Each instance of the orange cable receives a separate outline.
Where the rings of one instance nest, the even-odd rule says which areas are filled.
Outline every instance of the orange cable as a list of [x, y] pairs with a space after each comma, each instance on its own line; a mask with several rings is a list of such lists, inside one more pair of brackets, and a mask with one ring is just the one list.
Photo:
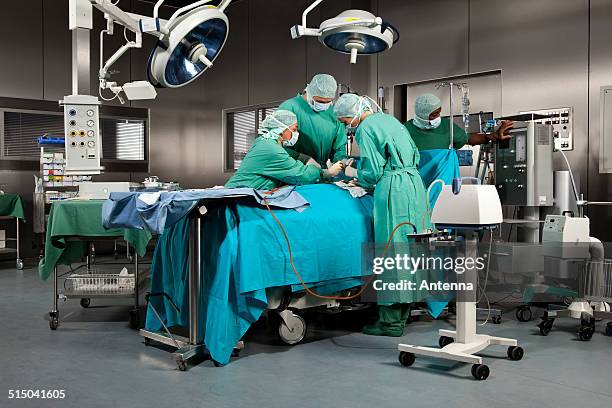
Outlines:
[[[373, 282], [377, 275], [372, 275], [356, 294], [349, 296], [335, 296], [321, 295], [312, 290], [304, 281], [294, 265], [292, 249], [289, 238], [284, 228], [281, 223], [275, 215], [264, 196], [262, 201], [275, 221], [280, 228], [285, 240], [287, 244], [291, 266], [294, 273], [300, 282], [301, 285], [307, 293], [314, 297], [329, 300], [350, 300], [361, 296], [367, 287]], [[402, 222], [395, 226], [395, 227], [390, 235], [385, 247], [382, 257], [385, 257], [391, 243], [391, 241], [396, 231], [403, 225], [411, 225], [416, 232], [416, 227], [411, 222]], [[278, 190], [278, 187], [265, 193], [267, 196]]]

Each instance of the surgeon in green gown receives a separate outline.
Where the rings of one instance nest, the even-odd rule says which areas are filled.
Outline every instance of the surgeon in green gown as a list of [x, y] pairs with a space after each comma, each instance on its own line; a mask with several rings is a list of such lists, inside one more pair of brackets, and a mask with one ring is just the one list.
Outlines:
[[290, 156], [284, 147], [293, 146], [299, 140], [298, 121], [296, 115], [289, 111], [279, 109], [264, 119], [258, 131], [259, 136], [243, 160], [237, 172], [226, 182], [225, 187], [229, 188], [246, 187], [261, 190], [270, 190], [285, 184], [294, 185], [312, 184], [338, 175], [344, 167], [342, 162], [337, 162], [329, 168], [322, 169], [314, 165], [301, 163]]
[[[418, 171], [419, 153], [405, 126], [392, 116], [381, 112], [374, 113], [371, 105], [366, 98], [355, 94], [343, 94], [334, 105], [334, 115], [346, 125], [348, 130], [355, 132], [355, 139], [359, 146], [360, 158], [356, 168], [350, 166], [345, 169], [346, 176], [356, 178], [359, 184], [365, 187], [374, 188], [374, 204], [373, 215], [375, 243], [379, 246], [386, 244], [395, 227], [402, 222], [412, 223], [419, 233], [430, 227], [430, 223], [426, 201], [426, 191]], [[378, 292], [379, 318], [375, 324], [364, 327], [364, 333], [374, 335], [401, 336], [410, 312], [410, 303], [421, 300], [419, 291], [403, 290]], [[415, 282], [416, 276], [405, 270], [385, 271], [381, 277], [383, 281], [398, 282], [404, 279]], [[409, 243], [407, 234], [415, 232], [408, 224], [399, 228], [393, 236], [393, 243]], [[386, 256], [394, 256], [388, 252]]]
[[333, 163], [345, 159], [347, 155], [347, 138], [344, 125], [337, 120], [333, 113], [332, 105], [337, 93], [337, 83], [333, 76], [326, 74], [316, 74], [303, 92], [282, 103], [279, 108], [291, 111], [296, 115], [298, 119], [300, 136], [298, 142], [293, 146], [286, 148], [292, 157], [304, 163], [317, 164], [323, 168], [327, 167], [328, 160]]

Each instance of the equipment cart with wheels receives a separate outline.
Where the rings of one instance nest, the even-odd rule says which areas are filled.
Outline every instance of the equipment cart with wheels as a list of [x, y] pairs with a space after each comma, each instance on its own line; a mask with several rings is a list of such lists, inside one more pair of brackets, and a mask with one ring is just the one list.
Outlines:
[[[0, 236], [0, 254], [15, 254], [16, 269], [20, 270], [23, 269], [23, 261], [21, 257], [20, 246], [20, 223], [25, 220], [23, 204], [21, 197], [13, 194], [6, 194], [2, 193], [0, 196], [0, 220], [3, 221], [15, 220], [16, 226], [16, 233], [15, 237], [7, 237], [5, 232], [3, 236]], [[15, 242], [15, 248], [9, 247], [5, 244], [8, 242]]]
[[[145, 256], [146, 248], [152, 236], [148, 231], [121, 228], [105, 229], [102, 224], [102, 210], [103, 200], [66, 200], [54, 203], [51, 210], [46, 231], [45, 255], [39, 264], [39, 275], [44, 280], [53, 275], [53, 306], [50, 312], [50, 329], [55, 330], [59, 325], [58, 299], [66, 300], [70, 298], [80, 299], [81, 307], [89, 307], [91, 299], [106, 298], [134, 298], [135, 308], [130, 311], [130, 325], [137, 329], [139, 325], [139, 292], [140, 286], [138, 256]], [[135, 248], [133, 275], [107, 274], [98, 274], [92, 261], [92, 242], [117, 239], [122, 237]], [[78, 273], [78, 269], [67, 276], [59, 276], [58, 265], [69, 265], [86, 257], [85, 273]], [[64, 279], [64, 290], [60, 293], [59, 280]]]

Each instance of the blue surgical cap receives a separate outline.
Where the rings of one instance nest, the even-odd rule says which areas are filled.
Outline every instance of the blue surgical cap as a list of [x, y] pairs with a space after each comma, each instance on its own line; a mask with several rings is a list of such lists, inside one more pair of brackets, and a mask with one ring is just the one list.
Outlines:
[[356, 116], [360, 115], [366, 111], [370, 111], [373, 109], [367, 99], [363, 97], [356, 94], [348, 93], [340, 96], [334, 106], [334, 115], [338, 118], [348, 117], [352, 118]]
[[312, 79], [306, 88], [307, 93], [309, 98], [315, 97], [328, 98], [335, 98], [337, 93], [337, 83], [334, 77], [328, 74], [316, 74]]
[[297, 123], [297, 117], [293, 112], [279, 109], [267, 116], [262, 122], [259, 128], [258, 133], [261, 137], [269, 139], [277, 139], [283, 131]]
[[441, 107], [441, 103], [440, 99], [436, 96], [430, 93], [425, 93], [416, 98], [415, 105], [415, 115], [422, 120], [429, 121], [430, 114]]

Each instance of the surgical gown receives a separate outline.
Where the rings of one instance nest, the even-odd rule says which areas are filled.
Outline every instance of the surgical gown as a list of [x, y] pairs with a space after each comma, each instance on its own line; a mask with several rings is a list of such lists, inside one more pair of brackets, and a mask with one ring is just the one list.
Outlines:
[[306, 165], [292, 158], [276, 140], [260, 138], [256, 139], [253, 145], [243, 160], [237, 172], [228, 181], [224, 186], [228, 188], [247, 187], [259, 190], [270, 190], [284, 184], [296, 185], [311, 184], [319, 182], [322, 176], [322, 170], [313, 165]]
[[[453, 149], [449, 149], [450, 141], [450, 119], [444, 118], [438, 128], [429, 130], [421, 129], [414, 125], [412, 120], [408, 121], [405, 125], [412, 137], [420, 153], [419, 171], [426, 188], [437, 179], [441, 180], [446, 184], [451, 184], [453, 179], [460, 176], [459, 165], [456, 149], [460, 149], [468, 143], [468, 136], [464, 130], [455, 124], [454, 131]], [[430, 192], [430, 199], [431, 207], [433, 207], [441, 190], [441, 186], [437, 185]]]
[[[411, 119], [405, 125], [419, 150], [420, 155], [419, 172], [427, 189], [435, 180], [442, 180], [444, 184], [451, 184], [454, 178], [460, 177], [459, 163], [456, 149], [460, 149], [468, 143], [468, 134], [461, 128], [454, 123], [453, 148], [449, 148], [450, 142], [450, 122], [449, 118], [444, 118], [438, 128], [427, 130], [416, 127]], [[429, 310], [433, 317], [437, 317], [447, 305], [447, 301], [438, 301], [428, 300], [427, 305]], [[438, 183], [430, 191], [429, 199], [431, 208], [434, 207], [442, 188]], [[436, 256], [443, 257], [448, 255], [443, 251], [438, 251]]]
[[292, 157], [297, 159], [300, 153], [308, 156], [312, 158], [325, 168], [327, 160], [334, 162], [347, 158], [346, 151], [347, 140], [345, 126], [334, 117], [333, 112], [333, 106], [323, 112], [315, 112], [309, 105], [302, 95], [298, 95], [282, 103], [279, 108], [291, 111], [297, 116], [300, 135], [299, 139], [295, 146], [286, 149]]
[[[357, 174], [360, 184], [369, 187], [375, 187], [373, 215], [374, 225], [374, 238], [379, 250], [388, 240], [394, 228], [402, 222], [409, 222], [416, 226], [418, 233], [431, 226], [426, 207], [426, 191], [417, 169], [420, 155], [406, 127], [392, 116], [382, 113], [373, 113], [365, 118], [358, 127], [355, 136], [360, 149], [361, 157], [359, 161]], [[403, 290], [378, 292], [378, 304], [387, 305], [398, 303], [410, 303], [422, 300], [425, 295], [417, 290]], [[419, 273], [413, 275], [407, 270], [384, 271], [380, 278], [386, 282], [414, 281], [420, 285]], [[394, 243], [410, 243], [407, 234], [415, 232], [410, 226], [403, 226], [398, 229], [393, 238]], [[397, 246], [397, 253], [408, 253], [408, 246]], [[385, 256], [394, 256], [391, 252]]]

